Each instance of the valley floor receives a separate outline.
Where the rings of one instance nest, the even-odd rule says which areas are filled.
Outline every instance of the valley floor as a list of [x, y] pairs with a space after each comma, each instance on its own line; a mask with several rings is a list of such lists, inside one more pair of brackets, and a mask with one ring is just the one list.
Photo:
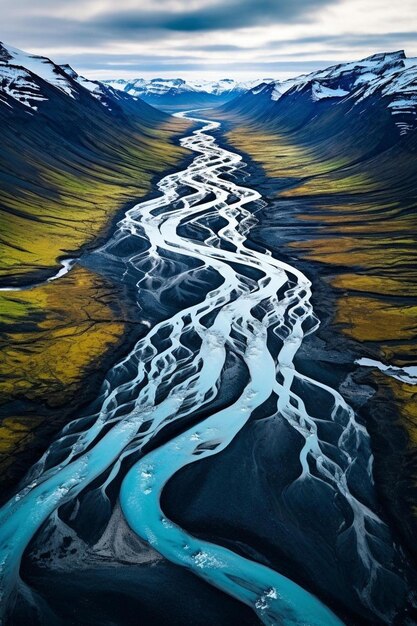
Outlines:
[[[390, 202], [382, 208], [376, 182], [332, 177], [344, 164], [316, 162], [314, 154], [228, 119], [221, 130], [202, 138], [188, 137], [190, 148], [196, 147], [195, 169], [164, 186], [168, 201], [152, 209], [142, 204], [138, 215], [100, 241], [101, 249], [85, 248], [81, 260], [67, 275], [29, 290], [0, 292], [4, 372], [1, 379], [4, 393], [1, 460], [4, 497], [14, 490], [17, 481], [53, 440], [61, 426], [81, 414], [81, 423], [52, 447], [36, 471], [47, 480], [33, 483], [34, 499], [48, 523], [34, 530], [35, 540], [23, 558], [22, 575], [46, 615], [59, 616], [63, 624], [136, 624], [140, 611], [144, 624], [226, 624], [282, 623], [294, 624], [311, 605], [317, 624], [370, 624], [411, 625], [409, 591], [413, 584], [412, 560], [417, 471], [417, 417], [413, 384], [354, 362], [368, 357], [401, 369], [413, 364], [417, 311], [411, 300], [417, 289], [412, 272], [413, 254], [410, 213]], [[266, 384], [259, 375], [259, 389], [246, 389], [247, 382], [281, 357], [286, 371], [286, 341], [280, 317], [280, 302], [286, 306], [284, 327], [301, 346], [291, 363], [300, 379], [289, 383], [288, 401], [281, 414], [273, 401], [288, 390], [281, 380], [253, 410], [251, 402]], [[102, 412], [109, 421], [97, 435], [85, 407], [96, 397], [94, 420], [101, 413], [104, 396], [97, 396], [102, 381], [115, 396]], [[264, 569], [289, 579], [289, 608], [263, 581]], [[321, 446], [309, 448], [305, 428], [291, 421], [294, 406], [302, 416], [303, 407]], [[250, 418], [233, 433], [234, 415], [227, 413], [229, 428], [208, 421], [236, 404], [237, 422], [246, 410]], [[86, 458], [75, 477], [66, 472], [75, 440]], [[190, 567], [189, 538], [197, 545], [209, 546], [225, 559], [222, 568], [196, 547]], [[18, 604], [10, 624], [20, 626], [35, 612], [31, 602]], [[302, 273], [313, 283], [312, 308], [322, 323], [316, 334], [308, 335], [315, 323]], [[371, 436], [378, 499], [374, 497], [365, 424]], [[245, 220], [250, 226], [247, 248], [238, 248]], [[182, 404], [165, 407], [173, 389], [179, 389]], [[222, 317], [204, 351], [205, 335], [218, 315]], [[152, 509], [152, 490], [162, 494], [162, 511]], [[228, 576], [230, 552], [242, 565]], [[268, 268], [263, 278], [255, 262], [257, 253]], [[10, 504], [18, 528], [20, 498]], [[187, 152], [175, 149], [168, 160], [177, 163]], [[135, 501], [128, 493], [147, 495], [135, 512]], [[355, 408], [359, 422], [354, 424], [344, 399]], [[266, 327], [272, 332], [260, 350], [258, 342]], [[229, 209], [239, 198], [240, 223]], [[135, 424], [137, 406], [150, 419]], [[181, 460], [181, 445], [191, 445], [188, 460]], [[66, 479], [77, 492], [65, 501]], [[207, 364], [209, 385], [200, 372], [200, 361]], [[140, 342], [162, 323], [145, 348]], [[63, 515], [48, 513], [48, 498], [58, 498], [51, 508]], [[182, 543], [175, 534], [176, 525], [184, 530]], [[363, 560], [361, 537], [369, 539]], [[354, 471], [344, 465], [352, 452]], [[198, 575], [204, 570], [203, 581], [189, 574], [192, 567]], [[252, 587], [244, 577], [253, 567]], [[242, 154], [247, 166], [241, 168], [236, 153]], [[157, 589], [167, 608], [154, 600]], [[186, 360], [203, 353], [198, 364]], [[120, 440], [110, 438], [120, 425]], [[126, 450], [138, 445], [132, 460]], [[138, 380], [142, 365], [146, 384]], [[193, 217], [204, 206], [200, 222]], [[338, 405], [340, 424], [332, 413]], [[219, 376], [213, 375], [222, 356]], [[160, 536], [151, 535], [154, 523]]]

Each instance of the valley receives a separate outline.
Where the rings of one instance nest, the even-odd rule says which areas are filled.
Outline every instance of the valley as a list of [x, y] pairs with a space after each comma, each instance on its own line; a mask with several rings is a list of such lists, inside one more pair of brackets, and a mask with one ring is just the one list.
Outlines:
[[141, 78], [128, 81], [122, 79], [105, 81], [106, 84], [122, 92], [141, 99], [151, 105], [165, 111], [172, 112], [188, 109], [206, 108], [210, 106], [219, 106], [226, 103], [247, 92], [248, 89], [255, 87], [264, 81], [260, 79], [241, 82], [227, 78], [216, 81], [202, 80], [185, 80], [180, 78], [172, 79], [157, 78], [148, 80]]
[[[4, 227], [0, 299], [2, 420], [0, 430], [3, 507], [0, 511], [0, 556], [1, 622], [8, 626], [51, 624], [135, 625], [140, 614], [145, 623], [167, 624], [166, 602], [171, 624], [358, 626], [410, 626], [416, 622], [415, 589], [416, 406], [415, 401], [416, 330], [415, 233], [417, 66], [401, 52], [381, 54], [290, 80], [261, 82], [224, 101], [206, 100], [207, 109], [169, 115], [143, 102], [121, 83], [88, 81], [68, 67], [3, 46], [0, 50], [0, 113], [5, 121], [0, 212]], [[165, 94], [160, 109], [181, 109], [181, 96]]]

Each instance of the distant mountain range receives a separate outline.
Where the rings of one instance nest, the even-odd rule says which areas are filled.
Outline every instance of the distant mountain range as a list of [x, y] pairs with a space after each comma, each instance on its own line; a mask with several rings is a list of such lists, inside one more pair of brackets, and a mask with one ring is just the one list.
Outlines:
[[139, 97], [151, 105], [168, 110], [177, 110], [189, 107], [199, 107], [218, 106], [234, 99], [260, 84], [268, 84], [273, 79], [260, 79], [252, 81], [242, 82], [226, 78], [216, 81], [200, 80], [186, 80], [179, 78], [174, 79], [156, 78], [148, 80], [141, 78], [129, 81], [123, 79], [103, 81], [105, 85], [119, 90], [132, 96]]
[[384, 98], [401, 132], [406, 133], [408, 129], [414, 127], [417, 107], [416, 77], [417, 73], [417, 59], [407, 59], [403, 51], [376, 54], [360, 61], [341, 64], [283, 81], [277, 81], [270, 78], [243, 82], [225, 78], [217, 81], [156, 78], [148, 80], [141, 78], [130, 80], [121, 79], [102, 81], [106, 87], [140, 99], [163, 110], [177, 110], [189, 107], [215, 107], [230, 103], [228, 110], [251, 111], [252, 115], [256, 112], [266, 114], [274, 114], [276, 103], [280, 101], [279, 107], [283, 108], [295, 97], [307, 97], [312, 102], [351, 98], [360, 102], [373, 95], [379, 95]]

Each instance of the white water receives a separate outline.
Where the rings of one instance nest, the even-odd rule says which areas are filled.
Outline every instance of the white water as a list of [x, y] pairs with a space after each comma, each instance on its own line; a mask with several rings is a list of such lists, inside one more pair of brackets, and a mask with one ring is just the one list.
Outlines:
[[[300, 271], [273, 257], [268, 251], [260, 252], [248, 248], [244, 241], [255, 219], [245, 206], [261, 200], [257, 192], [225, 180], [220, 175], [237, 170], [242, 157], [219, 147], [210, 132], [218, 127], [218, 123], [199, 120], [203, 126], [181, 142], [198, 155], [186, 170], [166, 176], [158, 185], [161, 197], [135, 205], [118, 225], [115, 235], [100, 251], [111, 260], [116, 243], [136, 238], [148, 240], [150, 248], [126, 260], [126, 274], [145, 268], [145, 275], [138, 281], [138, 290], [150, 287], [156, 296], [164, 290], [163, 269], [169, 262], [163, 255], [169, 252], [192, 258], [221, 278], [221, 286], [210, 290], [199, 304], [190, 305], [163, 322], [157, 323], [109, 373], [105, 381], [99, 411], [88, 419], [83, 418], [70, 424], [34, 467], [24, 488], [0, 511], [0, 573], [2, 610], [11, 605], [19, 586], [19, 565], [26, 546], [44, 521], [65, 502], [72, 500], [107, 469], [111, 470], [101, 488], [102, 493], [119, 472], [123, 458], [140, 452], [167, 423], [181, 422], [222, 394], [223, 371], [228, 353], [240, 356], [247, 373], [239, 398], [230, 406], [213, 412], [207, 418], [140, 459], [125, 476], [120, 493], [120, 506], [131, 528], [168, 559], [193, 571], [211, 584], [249, 605], [265, 624], [324, 626], [341, 625], [340, 620], [310, 593], [279, 573], [215, 544], [193, 537], [166, 518], [160, 507], [160, 494], [168, 479], [183, 466], [223, 451], [252, 416], [253, 411], [272, 396], [276, 399], [276, 414], [300, 434], [304, 442], [300, 455], [299, 483], [312, 479], [312, 465], [319, 477], [349, 508], [351, 520], [345, 531], [354, 534], [358, 558], [367, 574], [367, 585], [358, 591], [364, 604], [374, 611], [372, 595], [382, 566], [372, 552], [370, 542], [384, 526], [375, 513], [350, 493], [347, 474], [362, 454], [367, 464], [362, 480], [371, 481], [368, 464], [371, 458], [367, 433], [356, 421], [353, 411], [336, 391], [297, 372], [292, 361], [306, 334], [317, 327], [310, 302], [310, 283]], [[328, 418], [340, 429], [336, 460], [324, 452], [318, 433], [318, 423], [324, 417], [309, 415], [302, 397], [293, 390], [295, 380], [330, 397], [332, 407]], [[182, 225], [196, 225], [207, 236], [202, 240], [181, 236]], [[227, 224], [215, 232], [203, 218], [220, 216]], [[275, 357], [270, 351], [268, 341], [273, 335], [281, 345]], [[57, 451], [61, 451], [59, 464], [53, 461]], [[179, 196], [185, 185], [193, 190]], [[186, 338], [195, 338], [192, 347]]]
[[388, 376], [409, 384], [416, 385], [417, 383], [417, 366], [411, 366], [399, 367], [382, 363], [373, 359], [365, 358], [361, 358], [355, 361], [358, 365], [377, 369]]

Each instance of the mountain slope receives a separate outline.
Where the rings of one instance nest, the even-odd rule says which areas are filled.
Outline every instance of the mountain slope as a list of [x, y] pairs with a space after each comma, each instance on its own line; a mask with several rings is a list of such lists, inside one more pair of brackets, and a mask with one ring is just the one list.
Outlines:
[[[0, 45], [0, 123], [2, 131], [0, 159], [0, 285], [0, 436], [1, 486], [13, 486], [35, 459], [41, 455], [48, 441], [70, 415], [93, 397], [109, 364], [120, 355], [143, 328], [131, 311], [129, 300], [122, 289], [100, 274], [79, 266], [55, 282], [41, 282], [58, 272], [60, 258], [79, 255], [82, 247], [104, 236], [120, 209], [127, 203], [137, 201], [149, 191], [152, 177], [177, 164], [188, 153], [174, 143], [174, 137], [186, 128], [185, 122], [165, 115], [139, 100], [97, 82], [84, 80], [68, 66], [60, 67], [48, 59]], [[33, 286], [19, 291], [3, 290], [5, 286]]]
[[[216, 115], [231, 122], [228, 140], [260, 164], [266, 176], [263, 183], [270, 204], [258, 217], [268, 228], [268, 245], [272, 240], [280, 251], [307, 263], [305, 271], [318, 272], [326, 286], [315, 304], [324, 322], [324, 335], [337, 348], [346, 337], [354, 354], [400, 368], [416, 365], [417, 360], [416, 253], [417, 214], [416, 209], [417, 173], [417, 59], [409, 59], [400, 51], [379, 54], [357, 62], [339, 65], [285, 82], [259, 86], [217, 110]], [[415, 554], [414, 537], [416, 528], [415, 507], [417, 476], [417, 409], [415, 387], [410, 382], [385, 375], [377, 369], [358, 368], [354, 375], [377, 391], [371, 402], [360, 410], [374, 439], [375, 473], [382, 501]]]
[[0, 279], [24, 284], [29, 273], [51, 272], [59, 257], [72, 253], [102, 231], [111, 218], [124, 202], [138, 197], [148, 190], [152, 175], [172, 165], [185, 152], [171, 143], [172, 136], [184, 128], [184, 122], [170, 118], [137, 99], [99, 83], [85, 80], [68, 67], [61, 68], [48, 59], [33, 56], [2, 46], [0, 50], [0, 118], [3, 131], [0, 164], [1, 196], [0, 201], [0, 221], [2, 233], [2, 263], [0, 267]]

